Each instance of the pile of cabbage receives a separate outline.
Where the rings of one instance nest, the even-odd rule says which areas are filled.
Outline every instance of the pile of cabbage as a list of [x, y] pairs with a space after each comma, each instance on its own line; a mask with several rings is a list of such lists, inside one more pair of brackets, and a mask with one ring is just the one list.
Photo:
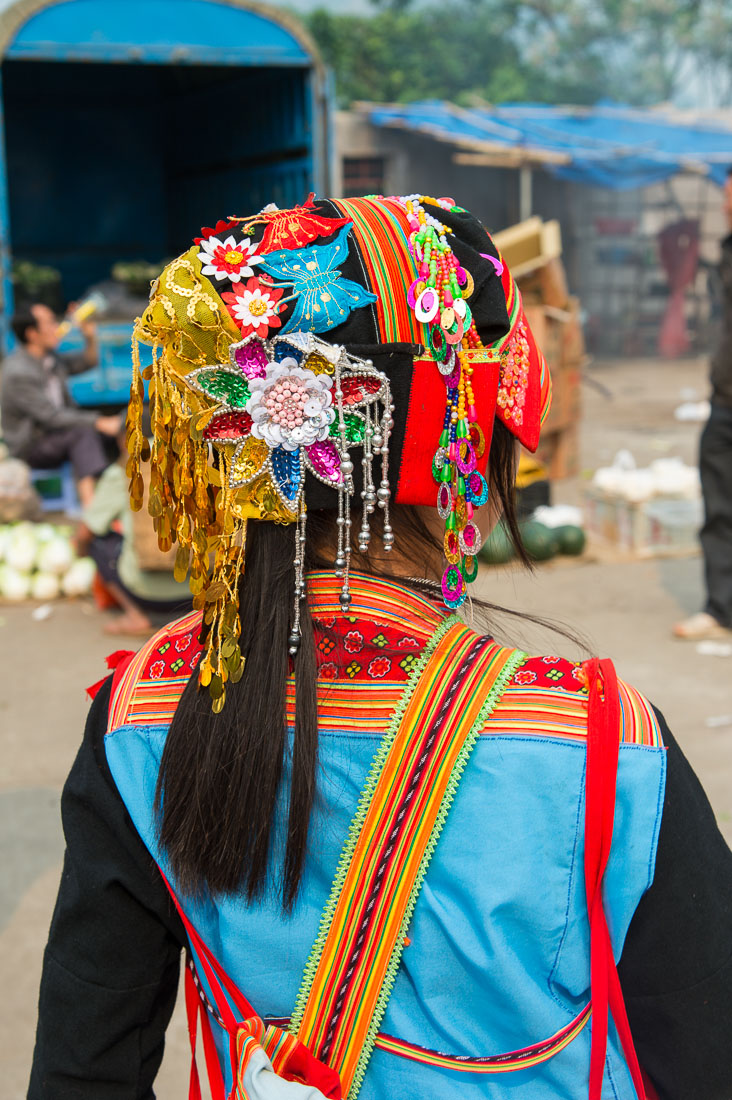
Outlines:
[[77, 556], [72, 543], [72, 531], [71, 527], [42, 523], [21, 522], [7, 525], [0, 525], [0, 599], [12, 601], [34, 600], [47, 601], [62, 596], [78, 596], [87, 594], [91, 589], [96, 569], [92, 558]]

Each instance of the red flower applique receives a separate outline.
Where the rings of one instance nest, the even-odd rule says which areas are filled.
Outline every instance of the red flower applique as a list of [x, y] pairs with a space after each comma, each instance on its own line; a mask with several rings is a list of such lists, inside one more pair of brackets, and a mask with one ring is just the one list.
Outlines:
[[178, 638], [175, 642], [175, 647], [176, 651], [180, 652], [184, 652], [188, 648], [190, 644], [192, 639], [192, 635], [188, 634], [181, 638]]
[[198, 652], [193, 654], [189, 661], [189, 665], [192, 670], [196, 669], [200, 662], [201, 652]]
[[514, 677], [514, 683], [521, 685], [525, 685], [530, 684], [536, 681], [537, 677], [535, 672], [528, 670], [519, 670]]
[[319, 676], [324, 679], [333, 680], [337, 679], [337, 667], [335, 663], [331, 662], [326, 662], [319, 667]]
[[419, 642], [414, 637], [404, 636], [398, 643], [398, 648], [411, 648], [415, 649], [419, 648]]
[[368, 666], [368, 674], [374, 678], [382, 678], [391, 670], [391, 659], [381, 656], [372, 659]]
[[250, 278], [244, 287], [241, 282], [234, 284], [232, 291], [224, 292], [221, 296], [244, 337], [254, 334], [265, 340], [270, 329], [278, 328], [282, 325], [278, 314], [280, 307], [278, 303], [284, 292], [282, 288], [269, 287], [263, 284], [256, 278]]
[[358, 630], [351, 630], [344, 636], [344, 646], [347, 652], [352, 653], [357, 653], [362, 650], [364, 643], [364, 637]]
[[543, 663], [551, 665], [559, 663], [560, 658], [555, 656], [544, 656], [542, 659]]
[[194, 243], [199, 246], [203, 241], [207, 240], [212, 236], [225, 233], [237, 227], [237, 222], [228, 220], [219, 220], [214, 227], [202, 227], [201, 232], [201, 236], [194, 238]]
[[287, 210], [267, 210], [248, 220], [244, 232], [251, 233], [255, 225], [266, 224], [260, 247], [261, 252], [268, 253], [286, 249], [299, 249], [320, 237], [329, 236], [350, 222], [349, 218], [328, 218], [312, 212], [314, 193], [311, 193], [304, 204]]
[[165, 663], [163, 660], [159, 660], [150, 665], [148, 673], [150, 679], [159, 679], [162, 677], [165, 670]]

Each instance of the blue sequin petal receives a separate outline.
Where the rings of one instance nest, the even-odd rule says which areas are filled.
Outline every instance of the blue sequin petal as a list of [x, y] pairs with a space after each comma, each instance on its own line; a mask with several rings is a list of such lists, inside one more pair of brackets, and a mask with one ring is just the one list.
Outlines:
[[302, 488], [304, 473], [304, 468], [301, 458], [300, 450], [288, 451], [279, 446], [272, 451], [271, 460], [273, 479], [275, 487], [286, 505], [294, 511]]

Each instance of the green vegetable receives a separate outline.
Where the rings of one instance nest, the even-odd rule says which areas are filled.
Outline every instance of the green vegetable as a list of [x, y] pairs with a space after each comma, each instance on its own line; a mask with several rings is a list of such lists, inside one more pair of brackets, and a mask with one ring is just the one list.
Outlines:
[[535, 561], [543, 561], [551, 559], [559, 552], [559, 539], [555, 529], [550, 528], [534, 520], [528, 520], [520, 525], [521, 535], [528, 554]]
[[581, 555], [584, 550], [586, 543], [586, 537], [584, 532], [581, 528], [574, 525], [567, 525], [557, 528], [557, 532], [559, 539], [560, 553], [565, 555], [576, 556]]

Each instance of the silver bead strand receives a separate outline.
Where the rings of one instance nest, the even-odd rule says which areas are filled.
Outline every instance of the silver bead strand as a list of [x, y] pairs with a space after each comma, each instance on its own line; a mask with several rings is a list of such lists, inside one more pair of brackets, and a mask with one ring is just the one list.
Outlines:
[[341, 369], [346, 354], [343, 350], [335, 366], [335, 397], [338, 417], [340, 444], [341, 474], [342, 487], [339, 491], [338, 548], [335, 566], [335, 574], [343, 580], [339, 599], [342, 610], [345, 614], [350, 606], [349, 574], [350, 570], [351, 538], [350, 499], [353, 492], [353, 464], [349, 456], [343, 407], [343, 395], [341, 383]]
[[394, 541], [393, 531], [390, 522], [390, 486], [388, 477], [389, 467], [389, 439], [393, 424], [392, 414], [394, 407], [391, 400], [390, 388], [387, 383], [385, 397], [384, 413], [381, 423], [381, 481], [377, 495], [379, 507], [383, 509], [384, 514], [383, 535], [383, 548], [385, 552], [389, 552], [393, 549]]
[[364, 414], [365, 423], [362, 462], [362, 479], [363, 487], [361, 492], [362, 504], [362, 522], [358, 540], [359, 551], [363, 553], [367, 552], [370, 536], [369, 515], [373, 512], [375, 499], [373, 487], [371, 443], [373, 434], [370, 406], [367, 405]]
[[298, 520], [295, 532], [295, 542], [296, 546], [294, 562], [295, 572], [295, 591], [293, 625], [292, 631], [288, 639], [288, 652], [293, 658], [297, 655], [301, 642], [300, 615], [301, 609], [301, 602], [306, 593], [304, 574], [305, 545], [306, 537], [306, 511], [304, 499], [300, 498]]

